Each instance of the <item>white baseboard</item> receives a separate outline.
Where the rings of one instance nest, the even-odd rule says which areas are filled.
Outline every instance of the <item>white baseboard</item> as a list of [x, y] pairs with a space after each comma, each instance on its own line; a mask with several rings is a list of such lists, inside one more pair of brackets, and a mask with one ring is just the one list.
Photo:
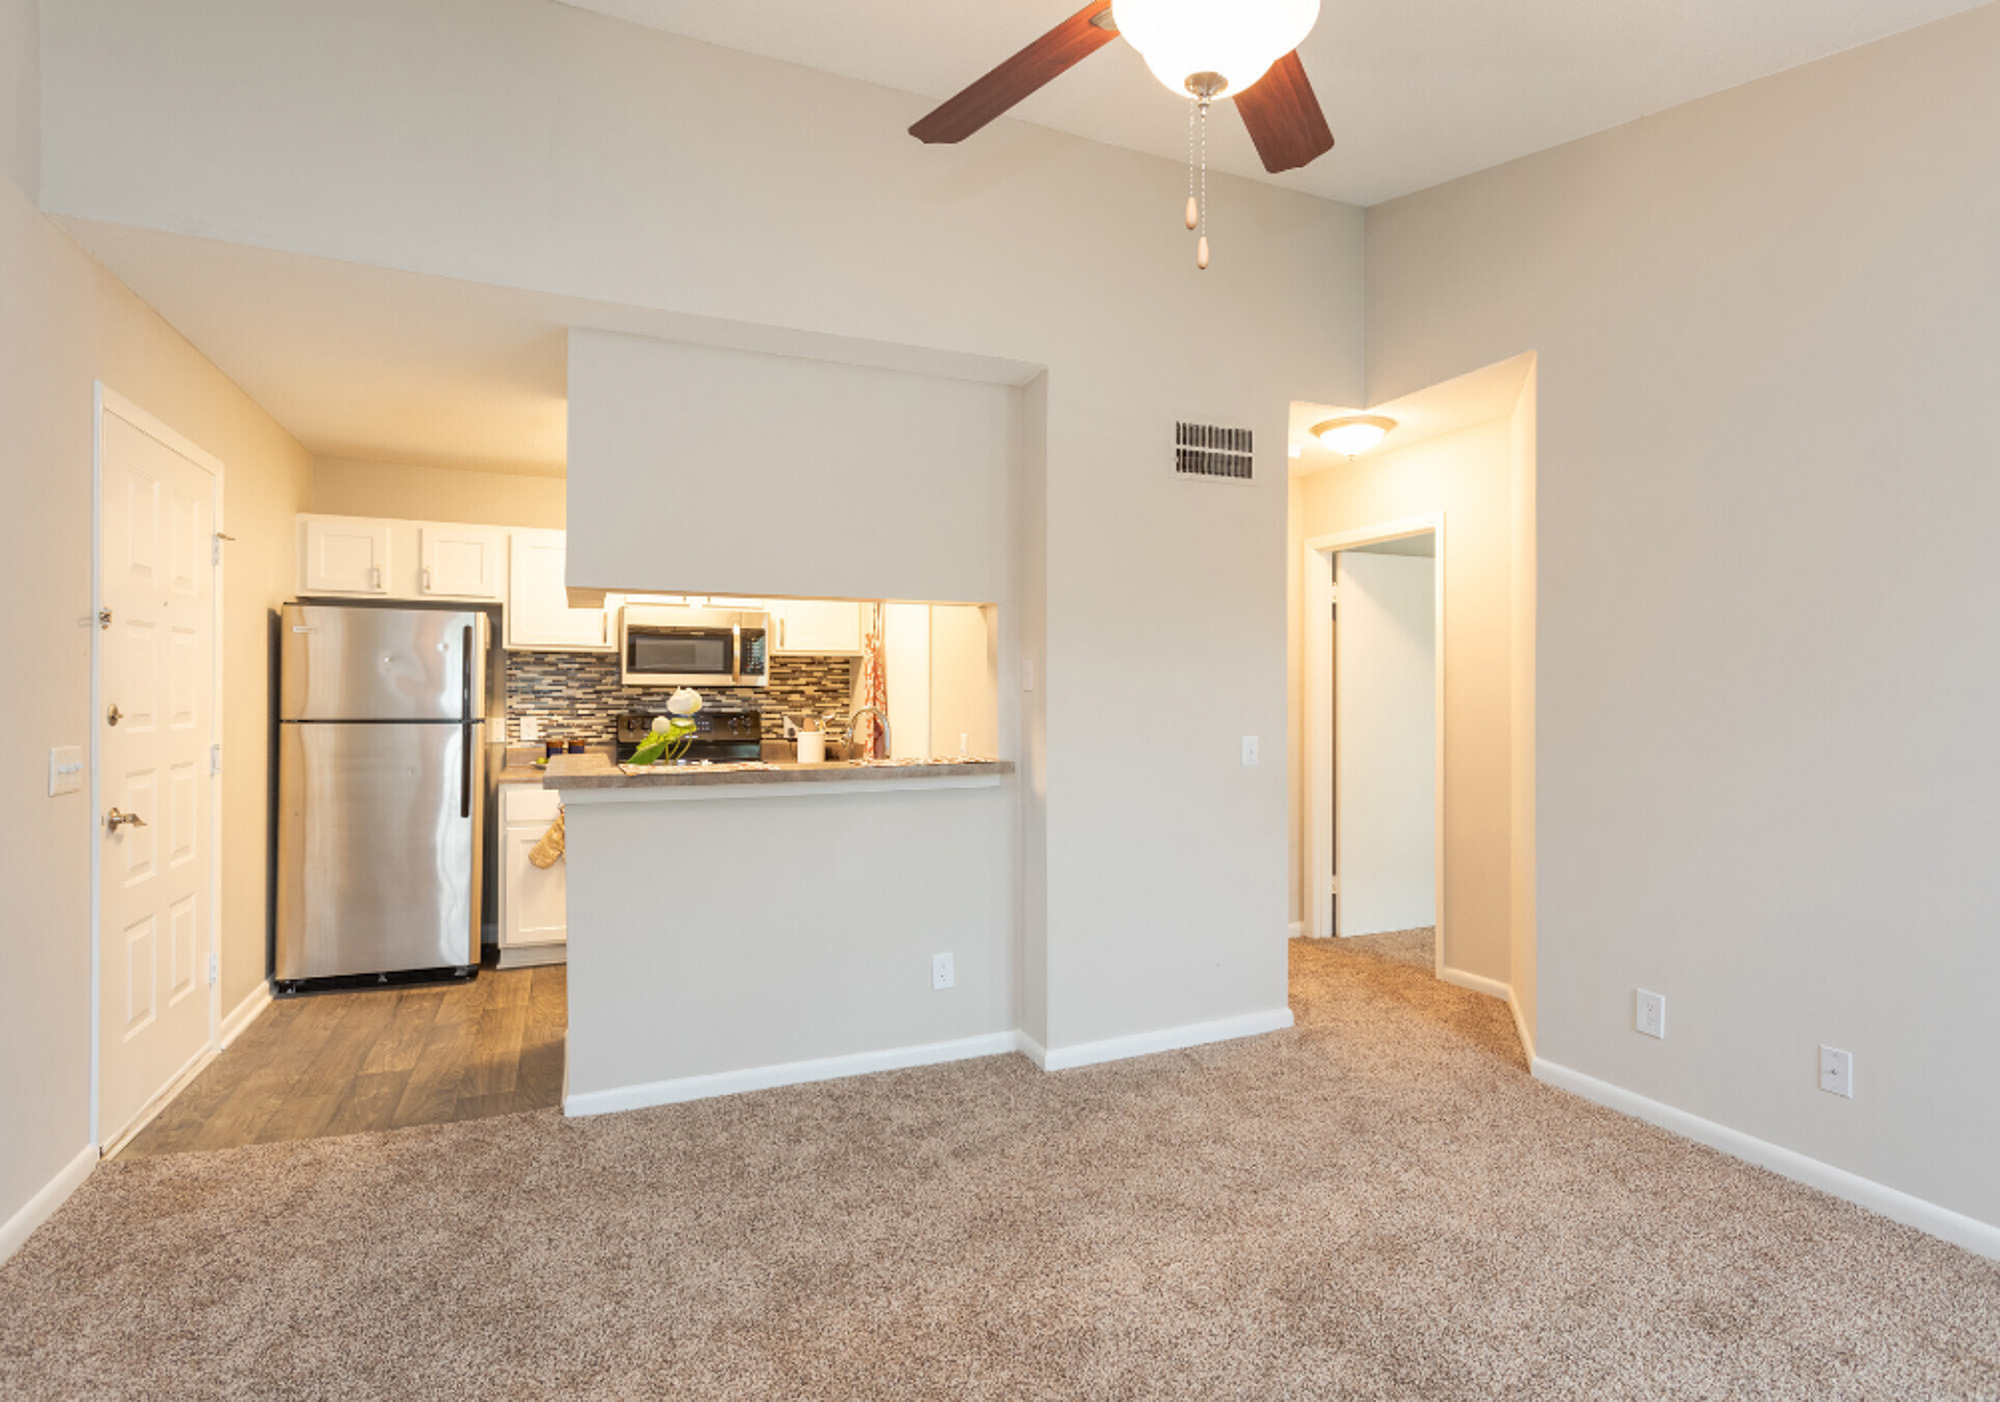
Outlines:
[[499, 947], [495, 967], [505, 970], [518, 968], [547, 966], [566, 963], [566, 942], [555, 942], [550, 944], [506, 946]]
[[1532, 1074], [1540, 1081], [1670, 1131], [1935, 1236], [1990, 1259], [2000, 1260], [2000, 1226], [1982, 1222], [1817, 1160], [1540, 1058], [1532, 1061]]
[[273, 1001], [270, 982], [267, 978], [258, 984], [222, 1021], [218, 1030], [217, 1049], [227, 1049]]
[[1057, 1071], [1264, 1034], [1293, 1026], [1294, 1018], [1289, 1006], [1225, 1019], [1170, 1027], [1133, 1035], [1046, 1049], [1021, 1036], [1022, 1048], [1044, 1071]]
[[1533, 1035], [1526, 1023], [1519, 1001], [1510, 987], [1506, 998], [1513, 1016], [1519, 1038], [1529, 1061], [1532, 1066], [1535, 1061], [1535, 1047]]
[[566, 1116], [584, 1116], [649, 1107], [925, 1065], [1012, 1053], [1019, 1048], [1018, 1035], [1010, 1030], [955, 1040], [709, 1074], [581, 1093], [565, 1092], [563, 1106]]
[[1447, 967], [1440, 970], [1438, 975], [1443, 981], [1461, 988], [1505, 1001], [1511, 1000], [1512, 990], [1507, 983]]
[[27, 1240], [82, 1184], [100, 1160], [99, 1151], [93, 1146], [87, 1146], [60, 1171], [0, 1228], [0, 1264], [9, 1259]]
[[1305, 931], [1305, 927], [1303, 921], [1293, 921], [1288, 923], [1288, 938], [1294, 939], [1303, 938]]

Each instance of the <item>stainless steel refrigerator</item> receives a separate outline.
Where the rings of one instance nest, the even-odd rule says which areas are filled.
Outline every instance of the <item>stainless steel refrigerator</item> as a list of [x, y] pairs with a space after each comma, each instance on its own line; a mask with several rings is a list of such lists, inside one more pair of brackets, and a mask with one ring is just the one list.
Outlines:
[[280, 625], [279, 783], [275, 978], [284, 992], [308, 980], [435, 970], [469, 974], [479, 962], [488, 618], [480, 612], [331, 604], [288, 604]]

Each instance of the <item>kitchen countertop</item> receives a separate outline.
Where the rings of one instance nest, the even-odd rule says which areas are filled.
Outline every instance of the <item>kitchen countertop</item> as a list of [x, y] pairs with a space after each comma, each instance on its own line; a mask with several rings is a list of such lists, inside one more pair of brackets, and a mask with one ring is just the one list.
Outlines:
[[549, 762], [544, 787], [568, 791], [611, 790], [643, 791], [726, 788], [818, 787], [862, 783], [920, 786], [922, 781], [976, 780], [989, 784], [1016, 770], [1014, 761], [994, 760], [961, 761], [949, 759], [931, 761], [801, 764], [794, 761], [777, 762], [766, 768], [663, 766], [652, 772], [628, 775], [606, 754], [565, 755]]

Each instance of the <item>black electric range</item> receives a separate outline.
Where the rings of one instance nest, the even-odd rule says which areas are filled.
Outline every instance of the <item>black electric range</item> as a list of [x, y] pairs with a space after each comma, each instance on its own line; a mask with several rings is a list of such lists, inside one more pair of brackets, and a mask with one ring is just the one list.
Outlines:
[[[712, 761], [717, 763], [761, 760], [762, 710], [752, 704], [711, 702], [693, 717], [697, 728], [685, 758], [688, 762]], [[617, 756], [620, 763], [628, 761], [651, 729], [656, 716], [667, 715], [663, 705], [658, 711], [634, 711], [619, 716], [617, 731]]]

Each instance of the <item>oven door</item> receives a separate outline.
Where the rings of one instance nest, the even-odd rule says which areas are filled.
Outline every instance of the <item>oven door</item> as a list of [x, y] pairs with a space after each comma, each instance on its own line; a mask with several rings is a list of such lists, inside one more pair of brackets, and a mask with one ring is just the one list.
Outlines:
[[738, 632], [734, 627], [666, 627], [647, 625], [628, 625], [623, 636], [622, 679], [625, 685], [685, 686], [694, 688], [735, 685], [737, 675]]

